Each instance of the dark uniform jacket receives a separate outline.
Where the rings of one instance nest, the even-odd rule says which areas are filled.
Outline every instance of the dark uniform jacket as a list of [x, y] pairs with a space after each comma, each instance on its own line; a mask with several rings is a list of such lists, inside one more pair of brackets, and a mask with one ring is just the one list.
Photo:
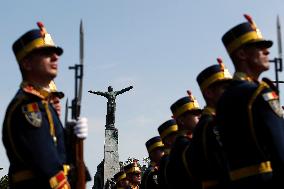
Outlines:
[[226, 188], [225, 184], [227, 183], [226, 169], [226, 165], [220, 143], [219, 139], [219, 135], [216, 130], [215, 119], [215, 109], [207, 106], [203, 109], [201, 118], [195, 128], [192, 141], [191, 148], [186, 152], [186, 156], [187, 160], [191, 166], [192, 173], [195, 179], [197, 188], [208, 189], [222, 189]]
[[163, 189], [168, 189], [169, 187], [167, 180], [167, 173], [169, 158], [169, 154], [165, 153], [160, 160], [160, 164], [158, 172], [158, 183], [160, 188]]
[[143, 176], [141, 182], [141, 187], [139, 188], [144, 189], [158, 189], [160, 188], [158, 182], [158, 168], [159, 170], [158, 166], [152, 165], [150, 165], [143, 174]]
[[53, 107], [48, 101], [48, 92], [34, 87], [24, 82], [21, 87], [9, 105], [7, 109], [3, 126], [3, 142], [10, 162], [9, 173], [9, 180], [11, 184], [11, 188], [42, 188], [40, 189], [50, 188], [49, 179], [54, 176], [63, 169], [63, 165], [66, 161], [64, 141], [64, 130], [57, 114]]
[[217, 125], [219, 129], [221, 139], [227, 158], [230, 170], [229, 174], [232, 181], [232, 188], [273, 188], [271, 183], [272, 179], [280, 186], [277, 188], [284, 188], [283, 180], [284, 176], [284, 124], [282, 108], [280, 107], [278, 93], [274, 88], [273, 84], [268, 80], [260, 82], [254, 81], [247, 77], [241, 77], [236, 73], [233, 81], [220, 100], [217, 110]]
[[181, 134], [181, 135], [177, 136], [177, 137], [173, 145], [169, 158], [168, 166], [167, 171], [167, 179], [169, 187], [169, 188], [173, 189], [180, 188], [188, 188], [193, 187], [192, 176], [191, 170], [187, 168], [190, 166], [186, 160], [185, 154], [187, 150], [189, 150], [191, 142], [191, 139]]

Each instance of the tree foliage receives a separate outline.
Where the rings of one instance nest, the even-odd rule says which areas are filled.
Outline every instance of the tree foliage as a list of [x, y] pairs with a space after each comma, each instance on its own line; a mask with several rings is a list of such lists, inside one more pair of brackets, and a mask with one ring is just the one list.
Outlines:
[[8, 185], [8, 175], [3, 176], [0, 180], [0, 188], [3, 189], [8, 189], [9, 188]]
[[147, 157], [143, 158], [142, 163], [140, 163], [138, 159], [134, 157], [128, 157], [128, 159], [124, 162], [119, 165], [124, 166], [125, 166], [131, 163], [136, 162], [137, 162], [138, 167], [140, 168], [142, 173], [146, 170], [150, 162], [150, 161], [149, 157]]

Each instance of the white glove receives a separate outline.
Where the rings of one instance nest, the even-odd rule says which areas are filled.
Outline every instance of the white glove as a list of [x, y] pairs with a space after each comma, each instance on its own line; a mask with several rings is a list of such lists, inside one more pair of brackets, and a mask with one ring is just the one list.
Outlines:
[[74, 133], [77, 137], [81, 139], [85, 139], [87, 137], [88, 133], [88, 123], [87, 123], [88, 121], [86, 117], [80, 117], [75, 123], [74, 129]]

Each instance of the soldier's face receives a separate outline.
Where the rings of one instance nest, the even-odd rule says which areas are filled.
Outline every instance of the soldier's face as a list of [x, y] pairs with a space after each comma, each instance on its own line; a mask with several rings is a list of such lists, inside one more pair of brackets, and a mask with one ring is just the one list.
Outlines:
[[55, 109], [59, 117], [61, 116], [61, 106], [60, 99], [57, 97], [52, 97], [50, 100], [50, 102]]
[[222, 95], [229, 84], [230, 81], [228, 80], [226, 81], [220, 81], [215, 83], [208, 87], [208, 89], [204, 90], [205, 98], [206, 96], [208, 103], [209, 101], [211, 106], [216, 106], [218, 101]]
[[170, 135], [165, 138], [163, 142], [166, 148], [171, 148], [173, 144], [176, 139], [177, 135], [178, 134], [174, 133]]
[[187, 111], [189, 112], [184, 113], [184, 115], [182, 115], [180, 119], [182, 124], [185, 125], [183, 126], [189, 130], [193, 130], [198, 122], [201, 115], [199, 115], [201, 114], [197, 112], [193, 112]]
[[141, 173], [133, 173], [132, 176], [132, 183], [139, 184], [141, 183]]
[[29, 73], [32, 74], [35, 79], [46, 79], [50, 80], [55, 78], [57, 76], [58, 66], [58, 61], [59, 57], [55, 52], [54, 50], [46, 48], [42, 48], [44, 49], [39, 49], [33, 52], [32, 53], [27, 59], [26, 63], [27, 67]]
[[269, 53], [268, 49], [264, 47], [252, 46], [250, 46], [243, 49], [246, 55], [246, 59], [247, 65], [251, 71], [255, 73], [259, 73], [259, 74], [269, 69], [269, 64], [270, 66], [269, 60], [269, 56], [268, 58]]
[[164, 150], [159, 148], [154, 150], [150, 153], [151, 158], [154, 162], [159, 163], [160, 161], [160, 160], [164, 154]]

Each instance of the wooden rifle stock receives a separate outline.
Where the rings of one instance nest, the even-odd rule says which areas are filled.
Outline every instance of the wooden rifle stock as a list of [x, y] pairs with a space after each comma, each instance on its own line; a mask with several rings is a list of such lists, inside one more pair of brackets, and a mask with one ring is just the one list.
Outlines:
[[[84, 156], [83, 139], [81, 139], [77, 137], [74, 135], [73, 146], [74, 150], [75, 160], [74, 159], [76, 173], [75, 184], [75, 189], [85, 189], [86, 187], [86, 178], [85, 171]], [[78, 119], [80, 115], [80, 105], [78, 102], [77, 98], [74, 99], [73, 105], [72, 118], [78, 120]]]
[[78, 189], [85, 189], [86, 187], [86, 180], [85, 169], [83, 153], [84, 152], [83, 145], [83, 141], [82, 139], [76, 138], [75, 147], [76, 161], [76, 171], [77, 179], [75, 188]]

